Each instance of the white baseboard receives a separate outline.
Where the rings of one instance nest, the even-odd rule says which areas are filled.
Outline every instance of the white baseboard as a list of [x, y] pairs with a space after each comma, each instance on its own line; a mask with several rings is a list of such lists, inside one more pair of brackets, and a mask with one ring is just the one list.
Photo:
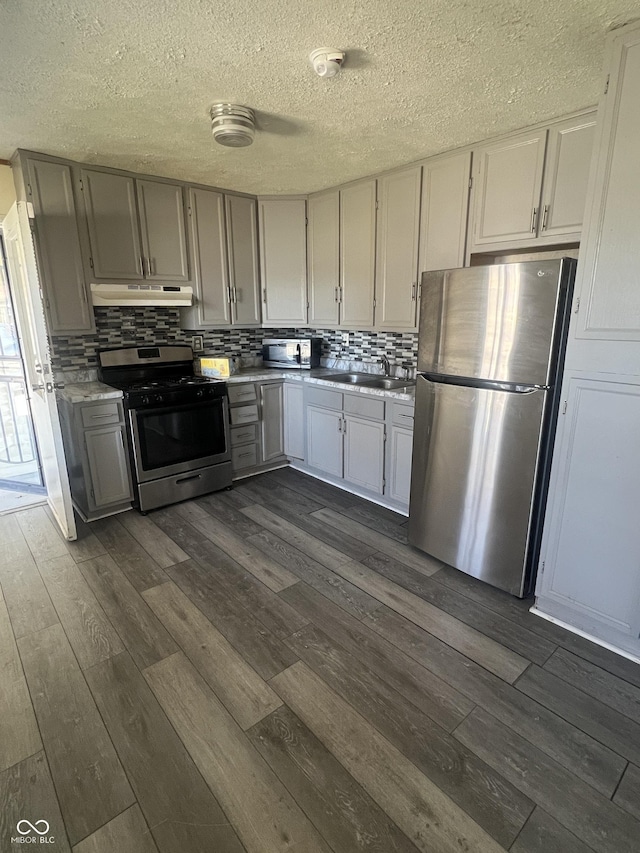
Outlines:
[[563, 628], [596, 644], [635, 663], [640, 664], [640, 656], [635, 655], [608, 642], [600, 638], [586, 632], [558, 618], [545, 613], [538, 609], [535, 605], [530, 608], [529, 612]]

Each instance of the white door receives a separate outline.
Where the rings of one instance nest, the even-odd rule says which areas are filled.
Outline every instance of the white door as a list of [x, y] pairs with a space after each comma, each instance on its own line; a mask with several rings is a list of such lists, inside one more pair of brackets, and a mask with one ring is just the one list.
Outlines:
[[36, 437], [38, 443], [48, 502], [61, 530], [67, 539], [76, 539], [76, 530], [52, 374], [44, 312], [29, 221], [25, 204], [21, 202], [13, 205], [2, 224], [20, 337]]

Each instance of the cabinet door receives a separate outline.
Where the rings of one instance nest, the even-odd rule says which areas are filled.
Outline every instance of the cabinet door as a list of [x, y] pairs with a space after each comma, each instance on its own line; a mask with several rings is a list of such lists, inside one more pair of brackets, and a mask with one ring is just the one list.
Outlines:
[[340, 191], [340, 280], [342, 304], [341, 309], [341, 326], [359, 329], [373, 326], [374, 316], [375, 231], [376, 227], [376, 180], [366, 180]]
[[352, 415], [344, 415], [345, 444], [344, 459], [344, 479], [372, 492], [382, 495], [384, 488], [384, 462], [385, 424], [381, 422], [371, 421], [359, 418]]
[[121, 424], [101, 429], [88, 430], [84, 434], [90, 481], [89, 490], [96, 508], [113, 504], [126, 502], [132, 499], [127, 453], [125, 445], [124, 428]]
[[475, 246], [496, 243], [526, 244], [536, 239], [546, 138], [546, 129], [532, 133], [515, 135], [499, 142], [480, 146], [474, 152], [475, 163], [474, 178], [476, 184], [474, 194], [474, 219], [473, 242]]
[[408, 507], [410, 496], [412, 449], [413, 431], [402, 427], [392, 426], [390, 430], [390, 435], [387, 450], [388, 456], [387, 463], [386, 494], [389, 499], [400, 503]]
[[640, 374], [640, 347], [628, 343], [640, 341], [640, 288], [637, 283], [640, 266], [640, 242], [638, 238], [638, 224], [640, 220], [640, 158], [637, 153], [640, 136], [640, 111], [637, 106], [640, 87], [640, 24], [613, 31], [609, 37], [607, 67], [609, 86], [599, 108], [595, 143], [594, 173], [586, 214], [576, 288], [580, 296], [580, 310], [575, 319], [574, 336], [580, 340], [580, 352], [567, 354], [580, 367], [587, 364], [595, 370]]
[[152, 280], [189, 282], [188, 254], [186, 240], [184, 195], [182, 186], [157, 181], [137, 180], [137, 186], [143, 254], [146, 278]]
[[201, 325], [230, 325], [231, 315], [224, 216], [224, 198], [222, 194], [213, 191], [191, 188], [189, 192], [189, 200], [194, 263], [195, 298], [197, 302], [198, 319]]
[[304, 456], [304, 415], [303, 388], [302, 384], [285, 383], [284, 388], [284, 452], [288, 457], [303, 460]]
[[274, 200], [261, 200], [259, 204], [260, 219], [261, 273], [263, 296], [263, 324], [301, 325], [307, 323], [306, 250], [306, 201], [297, 199], [278, 199]]
[[260, 307], [260, 289], [258, 255], [257, 220], [257, 205], [255, 199], [239, 196], [225, 195], [229, 269], [229, 284], [231, 288], [232, 314], [232, 321], [235, 325], [246, 326], [259, 325], [261, 320]]
[[308, 205], [309, 298], [310, 304], [309, 323], [313, 325], [337, 325], [339, 321], [339, 287], [340, 279], [339, 256], [339, 191], [334, 191], [308, 197]]
[[423, 168], [420, 250], [419, 271], [424, 271], [457, 268], [464, 266], [469, 200], [469, 182], [471, 170], [471, 154], [469, 152], [441, 158], [426, 163]]
[[416, 330], [417, 324], [419, 223], [422, 167], [412, 167], [381, 178], [378, 183], [379, 207], [377, 222], [377, 256], [375, 278], [375, 323], [377, 328]]
[[87, 216], [91, 248], [91, 260], [94, 279], [139, 279], [143, 277], [141, 248], [136, 203], [135, 183], [133, 178], [116, 174], [84, 169], [80, 171]]
[[573, 119], [552, 126], [549, 130], [542, 200], [542, 212], [540, 228], [540, 236], [565, 238], [572, 235], [578, 241], [582, 227], [595, 130], [595, 112], [579, 119]]
[[264, 384], [260, 386], [262, 450], [262, 461], [267, 462], [284, 455], [283, 397], [283, 382]]
[[343, 445], [342, 412], [307, 405], [307, 461], [310, 466], [339, 478], [343, 477]]
[[69, 165], [35, 160], [28, 160], [29, 181], [35, 214], [36, 241], [43, 292], [49, 316], [51, 334], [63, 334], [94, 331], [93, 312], [89, 304], [83, 268], [71, 172]]
[[555, 454], [558, 469], [553, 471], [542, 552], [545, 568], [538, 584], [539, 605], [544, 612], [550, 612], [545, 602], [562, 605], [586, 619], [589, 625], [598, 623], [629, 637], [638, 637], [640, 630], [640, 527], [637, 522], [640, 503], [640, 455], [638, 451], [638, 425], [640, 421], [640, 386], [607, 380], [599, 381], [573, 376], [566, 383], [567, 412], [560, 419], [560, 433]]

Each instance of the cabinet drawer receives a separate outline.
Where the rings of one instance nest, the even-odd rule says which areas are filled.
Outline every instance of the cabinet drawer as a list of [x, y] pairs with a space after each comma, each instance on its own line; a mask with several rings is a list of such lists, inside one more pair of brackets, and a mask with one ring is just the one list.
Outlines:
[[385, 403], [383, 399], [374, 398], [361, 395], [345, 395], [344, 400], [344, 412], [378, 420], [384, 420], [384, 411]]
[[229, 401], [231, 405], [253, 401], [257, 399], [256, 388], [255, 384], [251, 383], [247, 384], [240, 384], [236, 385], [232, 384], [228, 384], [228, 391]]
[[404, 427], [408, 429], [413, 429], [414, 417], [414, 407], [391, 402], [391, 420], [392, 424]]
[[234, 426], [252, 423], [257, 423], [259, 420], [259, 415], [258, 406], [255, 404], [230, 409], [231, 424]]
[[231, 446], [233, 447], [257, 441], [258, 437], [256, 424], [251, 424], [247, 426], [232, 427], [231, 432]]
[[87, 428], [118, 423], [121, 419], [119, 403], [114, 402], [97, 405], [86, 406], [82, 408], [81, 413], [82, 422], [83, 426]]
[[340, 411], [342, 410], [342, 393], [324, 388], [314, 387], [310, 387], [307, 391], [307, 404]]
[[234, 470], [244, 469], [245, 468], [254, 467], [258, 465], [258, 449], [257, 444], [249, 445], [232, 448], [231, 455], [232, 466]]

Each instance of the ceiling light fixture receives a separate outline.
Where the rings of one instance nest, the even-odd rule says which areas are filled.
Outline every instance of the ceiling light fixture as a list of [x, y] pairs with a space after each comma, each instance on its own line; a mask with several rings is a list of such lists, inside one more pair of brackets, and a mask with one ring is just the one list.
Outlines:
[[215, 141], [222, 145], [229, 147], [245, 147], [251, 145], [254, 139], [255, 129], [255, 114], [253, 110], [247, 107], [235, 104], [225, 103], [219, 103], [211, 107], [212, 133]]
[[319, 77], [326, 78], [330, 78], [336, 76], [340, 70], [346, 54], [340, 50], [325, 47], [316, 49], [310, 53], [309, 58], [316, 73]]

